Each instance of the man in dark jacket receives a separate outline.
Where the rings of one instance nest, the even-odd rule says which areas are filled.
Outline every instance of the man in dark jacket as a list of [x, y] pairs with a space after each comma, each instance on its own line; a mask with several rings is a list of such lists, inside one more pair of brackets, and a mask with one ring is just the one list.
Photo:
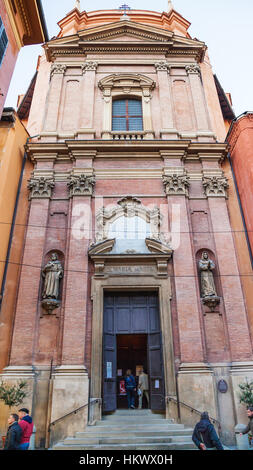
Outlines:
[[201, 413], [201, 418], [200, 422], [196, 424], [192, 437], [192, 439], [196, 446], [201, 450], [224, 450], [224, 449], [218, 437], [214, 427], [211, 423], [207, 412]]
[[19, 449], [22, 450], [28, 450], [31, 436], [33, 431], [33, 424], [32, 419], [29, 415], [29, 410], [25, 408], [23, 408], [18, 411], [19, 416], [19, 424], [22, 430], [22, 435], [20, 444]]
[[132, 374], [130, 369], [128, 369], [126, 373], [125, 379], [125, 386], [127, 394], [128, 405], [128, 409], [133, 409], [135, 408], [134, 403], [135, 405], [135, 398], [136, 384], [134, 376]]
[[247, 426], [241, 434], [241, 435], [246, 434], [250, 432], [253, 436], [253, 408], [252, 406], [248, 406], [247, 410], [247, 414], [249, 419], [249, 422]]
[[19, 446], [21, 440], [22, 430], [18, 423], [19, 418], [17, 414], [11, 414], [8, 420], [9, 427], [8, 428], [5, 443], [4, 450], [18, 450]]

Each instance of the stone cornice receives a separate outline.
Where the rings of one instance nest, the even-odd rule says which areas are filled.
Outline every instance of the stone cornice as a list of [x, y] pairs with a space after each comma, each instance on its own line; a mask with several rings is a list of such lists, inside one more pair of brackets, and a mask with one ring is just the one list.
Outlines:
[[84, 45], [80, 48], [67, 46], [67, 47], [56, 48], [49, 53], [47, 50], [47, 58], [49, 62], [60, 57], [64, 59], [71, 56], [80, 56], [84, 57], [88, 54], [120, 54], [124, 53], [131, 54], [161, 54], [167, 57], [174, 56], [183, 58], [188, 57], [197, 61], [200, 62], [202, 58], [202, 50], [197, 49], [192, 47], [188, 49], [183, 47], [170, 46], [163, 43], [149, 43], [145, 42], [141, 43], [139, 41], [135, 43], [131, 41], [130, 43], [119, 43], [109, 42], [89, 44]]
[[68, 160], [87, 158], [121, 158], [124, 156], [126, 158], [166, 158], [166, 151], [171, 158], [173, 158], [173, 152], [175, 158], [182, 158], [185, 160], [221, 162], [226, 156], [228, 151], [228, 144], [194, 142], [183, 140], [178, 140], [174, 141], [170, 140], [143, 140], [130, 142], [126, 146], [126, 141], [94, 140], [69, 140], [61, 143], [47, 142], [41, 142], [31, 143], [26, 146], [27, 152], [32, 161], [45, 161]]

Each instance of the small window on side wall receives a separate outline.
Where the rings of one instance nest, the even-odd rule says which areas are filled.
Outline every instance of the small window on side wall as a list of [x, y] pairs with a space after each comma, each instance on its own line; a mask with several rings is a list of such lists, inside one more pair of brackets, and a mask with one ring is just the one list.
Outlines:
[[143, 129], [142, 103], [139, 99], [119, 99], [113, 101], [112, 106], [112, 131], [142, 131]]
[[0, 67], [3, 61], [4, 55], [5, 55], [8, 44], [8, 40], [6, 32], [1, 18], [0, 16]]

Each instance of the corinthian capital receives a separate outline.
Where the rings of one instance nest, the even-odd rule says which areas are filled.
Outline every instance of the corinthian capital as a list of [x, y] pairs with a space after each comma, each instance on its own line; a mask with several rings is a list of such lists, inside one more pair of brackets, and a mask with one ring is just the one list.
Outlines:
[[224, 176], [214, 176], [206, 177], [208, 176], [203, 176], [202, 181], [205, 194], [208, 197], [227, 197], [227, 189], [229, 188], [228, 179]]
[[190, 65], [185, 66], [187, 74], [198, 74], [199, 76], [200, 72], [200, 67], [196, 64], [190, 64]]
[[167, 62], [162, 60], [163, 61], [159, 61], [155, 63], [156, 70], [159, 71], [166, 71], [166, 73], [169, 69], [169, 64]]
[[54, 74], [63, 74], [63, 76], [67, 68], [67, 66], [63, 64], [54, 63], [56, 64], [52, 64], [51, 68], [51, 72], [50, 77], [51, 79]]
[[83, 72], [90, 71], [96, 71], [97, 67], [98, 67], [98, 63], [95, 61], [87, 61], [82, 67]]
[[45, 198], [51, 198], [52, 195], [52, 191], [55, 185], [54, 178], [49, 178], [41, 177], [39, 178], [31, 178], [28, 182], [28, 188], [30, 191], [29, 199], [40, 198], [38, 199]]
[[83, 196], [92, 195], [94, 186], [95, 184], [95, 179], [93, 176], [89, 176], [82, 174], [80, 175], [75, 175], [70, 177], [68, 182], [67, 185], [69, 189], [70, 195], [70, 197], [77, 196]]
[[189, 177], [185, 174], [180, 175], [178, 174], [170, 174], [172, 175], [167, 175], [163, 176], [163, 183], [165, 187], [166, 194], [169, 195], [183, 195], [188, 196], [189, 194], [189, 188], [190, 184], [189, 181]]

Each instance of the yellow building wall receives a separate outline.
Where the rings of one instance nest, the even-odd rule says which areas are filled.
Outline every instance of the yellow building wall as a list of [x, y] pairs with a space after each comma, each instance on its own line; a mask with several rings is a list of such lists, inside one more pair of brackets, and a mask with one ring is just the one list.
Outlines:
[[[3, 275], [4, 272], [12, 221], [19, 181], [24, 155], [24, 146], [29, 135], [25, 128], [13, 111], [16, 119], [14, 124], [0, 120], [0, 237], [1, 241], [0, 246], [0, 285], [2, 285]], [[29, 203], [27, 195], [27, 181], [31, 174], [33, 167], [32, 163], [28, 160], [25, 165], [16, 218], [16, 223], [13, 235], [12, 243], [4, 293], [0, 315], [0, 372], [8, 364], [8, 360], [12, 334], [12, 327], [15, 308], [16, 295], [18, 287], [18, 280], [21, 267], [23, 243], [25, 233]], [[10, 410], [0, 401], [0, 435], [5, 435], [6, 432], [7, 420]], [[10, 411], [14, 412], [18, 409], [14, 408]]]
[[0, 121], [0, 237], [1, 241], [0, 246], [0, 284], [1, 286], [3, 277], [11, 227], [17, 192], [24, 153], [24, 146], [29, 135], [24, 127], [17, 117], [14, 124]]

